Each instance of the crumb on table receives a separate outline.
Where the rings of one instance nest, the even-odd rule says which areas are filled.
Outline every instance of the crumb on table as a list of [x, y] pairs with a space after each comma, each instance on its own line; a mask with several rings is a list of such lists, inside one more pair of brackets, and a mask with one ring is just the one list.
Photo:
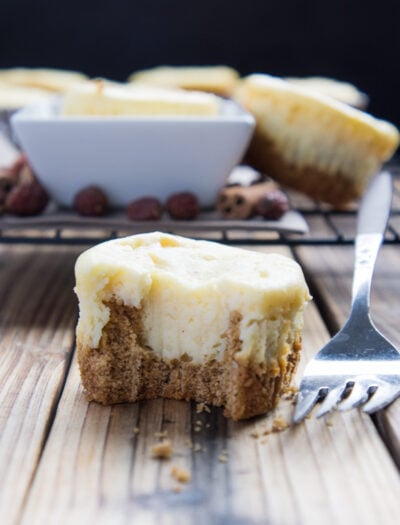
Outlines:
[[219, 462], [223, 463], [227, 463], [228, 459], [228, 454], [226, 450], [223, 450], [219, 456], [218, 457]]
[[282, 416], [278, 416], [273, 419], [271, 427], [264, 430], [262, 433], [263, 436], [267, 436], [273, 433], [280, 432], [281, 432], [287, 429], [290, 425], [288, 421], [283, 417]]
[[210, 408], [206, 403], [202, 402], [198, 403], [197, 403], [196, 407], [196, 411], [198, 414], [204, 412], [210, 413], [211, 412]]
[[176, 481], [183, 483], [189, 483], [191, 480], [191, 474], [187, 469], [174, 465], [171, 469], [171, 475], [174, 477]]
[[289, 427], [289, 423], [281, 416], [274, 418], [272, 425], [272, 432], [280, 432], [288, 428]]
[[153, 446], [151, 450], [152, 456], [155, 458], [165, 459], [169, 459], [172, 455], [173, 451], [173, 448], [170, 440], [165, 439], [161, 441], [161, 442], [154, 445]]

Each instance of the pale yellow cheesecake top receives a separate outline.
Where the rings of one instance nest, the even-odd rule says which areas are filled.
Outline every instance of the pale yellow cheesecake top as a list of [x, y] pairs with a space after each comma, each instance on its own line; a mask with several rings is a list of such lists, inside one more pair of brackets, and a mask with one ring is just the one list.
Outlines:
[[134, 87], [122, 84], [105, 82], [101, 80], [89, 82], [78, 86], [65, 93], [61, 111], [63, 115], [77, 116], [81, 115], [118, 116], [128, 115], [143, 116], [216, 116], [219, 112], [219, 99], [215, 95], [198, 92], [188, 92], [183, 90], [173, 89], [150, 88], [142, 86]]
[[160, 66], [154, 68], [135, 72], [127, 79], [131, 82], [158, 86], [171, 87], [177, 87], [190, 90], [201, 90], [213, 92], [225, 96], [229, 96], [235, 87], [239, 77], [238, 73], [233, 68], [226, 66]]
[[313, 76], [311, 77], [287, 77], [285, 80], [304, 88], [313, 90], [355, 107], [365, 107], [368, 101], [368, 96], [351, 83], [325, 77]]
[[207, 241], [201, 241], [155, 232], [105, 242], [86, 251], [78, 258], [75, 269], [76, 279], [76, 291], [79, 300], [80, 314], [76, 335], [82, 345], [92, 348], [98, 347], [103, 328], [109, 320], [109, 309], [105, 303], [114, 297], [127, 305], [141, 309], [145, 343], [164, 357], [175, 358], [185, 353], [197, 362], [207, 357], [221, 358], [225, 347], [224, 334], [227, 330], [231, 313], [238, 312], [242, 315], [241, 328], [242, 349], [236, 359], [254, 359], [262, 362], [268, 354], [287, 350], [285, 337], [294, 327], [301, 328], [303, 307], [310, 297], [300, 266], [291, 259], [277, 254], [267, 254], [230, 247]]
[[47, 68], [17, 68], [0, 69], [0, 80], [14, 85], [34, 87], [47, 90], [53, 92], [62, 92], [79, 83], [86, 81], [88, 77], [82, 73], [73, 71]]

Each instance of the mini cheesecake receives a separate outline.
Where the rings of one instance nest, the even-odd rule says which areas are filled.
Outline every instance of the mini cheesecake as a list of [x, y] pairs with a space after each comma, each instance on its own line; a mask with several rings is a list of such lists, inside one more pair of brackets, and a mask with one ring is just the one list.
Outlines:
[[162, 87], [169, 87], [180, 88], [188, 90], [203, 91], [214, 93], [220, 96], [229, 97], [231, 96], [239, 79], [239, 75], [237, 71], [230, 67], [224, 66], [161, 66], [155, 68], [136, 72], [131, 75], [128, 80], [133, 83], [150, 85]]
[[47, 101], [51, 96], [48, 91], [41, 89], [22, 86], [17, 86], [9, 84], [0, 80], [0, 110], [13, 110], [21, 108], [28, 105]]
[[244, 78], [235, 92], [235, 100], [253, 114], [256, 120], [256, 129], [249, 148], [247, 160], [253, 167], [269, 175], [282, 185], [302, 192], [316, 200], [326, 202], [337, 208], [342, 208], [362, 195], [371, 177], [378, 172], [384, 162], [391, 158], [399, 144], [399, 133], [395, 126], [311, 89], [306, 88], [273, 76], [257, 74]]
[[304, 306], [310, 298], [301, 268], [292, 259], [276, 254], [267, 254], [235, 248], [212, 242], [196, 240], [155, 232], [105, 242], [86, 251], [78, 259], [76, 265], [76, 291], [79, 301], [79, 319], [77, 327], [78, 360], [83, 384], [89, 400], [110, 404], [162, 397], [183, 400], [194, 400], [224, 407], [224, 414], [234, 419], [248, 418], [271, 410], [289, 385], [300, 356]]
[[84, 74], [79, 72], [66, 70], [43, 68], [20, 68], [0, 69], [0, 81], [5, 82], [11, 85], [20, 86], [31, 87], [45, 90], [49, 92], [64, 92], [73, 86], [87, 81], [88, 77]]
[[63, 99], [61, 113], [66, 116], [194, 116], [202, 116], [206, 117], [219, 115], [219, 98], [213, 95], [199, 92], [191, 92], [175, 89], [166, 89], [140, 86], [132, 87], [127, 85], [109, 82], [101, 80], [97, 80], [77, 86], [66, 93]]

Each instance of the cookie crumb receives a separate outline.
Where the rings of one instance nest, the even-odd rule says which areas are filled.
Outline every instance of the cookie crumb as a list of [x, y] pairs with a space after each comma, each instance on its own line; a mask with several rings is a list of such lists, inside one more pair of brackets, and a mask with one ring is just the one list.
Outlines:
[[196, 407], [196, 411], [198, 414], [204, 412], [210, 413], [211, 411], [209, 407], [206, 403], [202, 402], [198, 403], [197, 403]]
[[202, 451], [202, 447], [199, 443], [195, 443], [197, 444], [194, 444], [193, 448], [193, 452], [198, 452]]
[[138, 433], [139, 435], [140, 430], [141, 429], [137, 426], [133, 429], [133, 433], [137, 435]]
[[153, 458], [166, 459], [172, 458], [171, 457], [173, 452], [173, 448], [170, 440], [168, 440], [164, 439], [164, 440], [154, 445], [153, 446], [151, 450]]
[[256, 430], [253, 430], [250, 434], [250, 436], [254, 438], [255, 439], [259, 438], [260, 437], [260, 433]]
[[228, 459], [228, 454], [226, 449], [224, 449], [218, 457], [218, 460], [223, 463], [227, 463]]
[[183, 483], [189, 483], [191, 480], [191, 473], [187, 469], [173, 465], [171, 469], [171, 474], [175, 479], [177, 481]]
[[288, 428], [289, 426], [289, 424], [283, 417], [279, 416], [274, 419], [272, 425], [272, 432], [280, 432]]
[[280, 432], [281, 432], [287, 429], [290, 425], [282, 416], [278, 416], [274, 418], [272, 422], [272, 426], [262, 431], [262, 436], [267, 436], [273, 433]]

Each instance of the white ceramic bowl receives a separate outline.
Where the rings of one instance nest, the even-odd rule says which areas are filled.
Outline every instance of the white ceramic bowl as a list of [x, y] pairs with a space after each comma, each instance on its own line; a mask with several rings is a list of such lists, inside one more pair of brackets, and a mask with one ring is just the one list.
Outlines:
[[212, 205], [217, 192], [230, 172], [241, 159], [250, 140], [254, 127], [254, 118], [232, 102], [221, 99], [220, 115], [213, 117], [80, 117], [63, 116], [59, 114], [59, 100], [24, 108], [12, 116], [12, 126], [19, 143], [29, 159], [34, 170], [56, 202], [61, 205], [71, 206], [75, 193], [87, 185], [97, 184], [106, 192], [113, 206], [125, 206], [132, 200], [142, 196], [151, 195], [163, 200], [173, 192], [190, 191], [196, 194], [203, 206]]

